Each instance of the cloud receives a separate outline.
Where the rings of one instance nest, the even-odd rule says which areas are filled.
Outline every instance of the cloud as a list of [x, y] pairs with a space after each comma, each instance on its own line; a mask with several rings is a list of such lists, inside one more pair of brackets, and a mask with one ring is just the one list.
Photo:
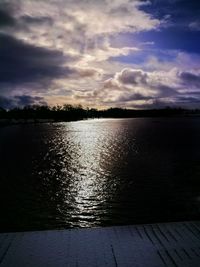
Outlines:
[[[142, 3], [138, 0], [134, 1], [127, 0], [123, 1], [116, 0], [112, 1], [106, 0], [99, 1], [85, 0], [60, 0], [56, 1], [52, 0], [46, 1], [43, 0], [33, 1], [20, 0], [22, 1], [3, 0], [0, 6], [2, 16], [0, 37], [0, 54], [1, 58], [0, 67], [1, 67], [0, 74], [1, 95], [11, 95], [22, 92], [28, 94], [34, 94], [38, 92], [55, 95], [55, 91], [59, 94], [60, 90], [55, 87], [60, 84], [63, 92], [65, 88], [74, 91], [75, 96], [77, 91], [84, 90], [88, 87], [93, 88], [97, 88], [98, 84], [106, 73], [101, 67], [101, 62], [105, 62], [119, 56], [127, 56], [132, 53], [136, 53], [140, 49], [135, 46], [121, 46], [115, 47], [111, 45], [110, 38], [115, 35], [126, 32], [135, 32], [158, 28], [160, 24], [159, 20], [154, 18], [149, 14], [141, 10], [142, 6], [148, 3]], [[8, 27], [1, 27], [5, 24]]]
[[[192, 108], [190, 107], [198, 108], [200, 104], [199, 100], [200, 98], [200, 90], [196, 87], [192, 86], [194, 76], [188, 78], [187, 72], [176, 69], [157, 71], [145, 71], [141, 69], [125, 68], [120, 71], [115, 73], [112, 78], [107, 79], [97, 87], [91, 88], [87, 82], [82, 89], [72, 90], [73, 94], [68, 97], [63, 95], [60, 104], [71, 99], [72, 103], [80, 103], [86, 106], [90, 106], [92, 107], [97, 106], [102, 108], [109, 107], [147, 108], [162, 108], [166, 106]], [[196, 76], [195, 81], [196, 83]]]
[[[115, 74], [113, 78], [110, 78], [105, 81], [102, 90], [96, 90], [94, 96], [101, 99], [104, 94], [104, 103], [123, 107], [130, 106], [136, 106], [143, 105], [146, 103], [153, 102], [157, 100], [164, 102], [173, 99], [179, 95], [179, 84], [173, 84], [172, 82], [174, 78], [173, 75], [176, 76], [177, 72], [150, 71], [148, 72], [141, 69], [136, 69], [126, 68]], [[177, 81], [179, 79], [176, 77]]]
[[0, 108], [9, 109], [13, 107], [13, 99], [5, 98], [7, 97], [0, 96]]
[[13, 26], [15, 24], [15, 20], [7, 11], [0, 9], [0, 28], [3, 27], [9, 26]]
[[126, 68], [115, 74], [114, 77], [105, 81], [104, 86], [106, 88], [108, 88], [112, 86], [121, 90], [123, 90], [123, 88], [128, 89], [134, 89], [134, 90], [138, 88], [142, 91], [142, 88], [147, 88], [152, 89], [158, 91], [174, 91], [172, 86], [168, 85], [167, 82], [171, 82], [173, 80], [173, 76], [178, 72], [164, 71], [145, 71], [141, 69], [138, 69]]
[[148, 77], [148, 73], [140, 69], [136, 69], [126, 68], [115, 74], [113, 78], [111, 78], [107, 79], [104, 83], [104, 89], [113, 88], [117, 89], [115, 90], [120, 90], [125, 91], [123, 90], [137, 89], [137, 87], [139, 87], [143, 86], [147, 84]]
[[49, 24], [47, 25], [52, 26], [53, 24], [53, 19], [51, 17], [45, 16], [40, 16], [34, 17], [26, 15], [20, 17], [21, 22], [26, 24], [26, 23], [30, 24], [34, 24], [38, 25], [36, 24], [40, 25], [44, 23], [45, 24]]
[[125, 84], [129, 84], [136, 85], [145, 84], [147, 83], [148, 75], [147, 73], [141, 70], [129, 69], [125, 69], [120, 72], [122, 73], [117, 73], [115, 77], [120, 83]]
[[17, 107], [22, 107], [30, 105], [47, 105], [43, 97], [41, 97], [35, 96], [35, 97], [27, 95], [15, 95], [17, 96], [10, 97], [6, 97], [0, 96], [0, 107], [5, 109], [9, 109]]
[[192, 104], [196, 103], [200, 103], [200, 98], [187, 96], [180, 96], [176, 98], [176, 103], [179, 103], [184, 104], [182, 103], [186, 104], [189, 104], [194, 103]]
[[200, 89], [200, 75], [199, 73], [185, 72], [180, 72], [179, 75], [180, 78], [183, 82], [185, 84], [189, 87], [198, 87], [196, 88]]
[[104, 70], [93, 68], [80, 68], [76, 67], [74, 70], [75, 74], [74, 76], [80, 78], [90, 78], [97, 79], [97, 80], [101, 79], [103, 71]]
[[200, 31], [200, 21], [194, 21], [189, 24], [189, 28], [194, 31]]
[[[127, 0], [123, 1], [112, 1], [104, 0], [100, 1], [86, 0], [60, 0], [56, 1], [52, 0], [46, 1], [42, 0], [34, 1], [29, 1], [23, 0], [18, 3], [20, 3], [20, 8], [15, 10], [15, 18], [18, 22], [15, 32], [11, 29], [10, 32], [19, 38], [31, 44], [35, 44], [36, 38], [38, 45], [42, 45], [62, 49], [69, 52], [69, 50], [74, 53], [82, 53], [84, 49], [85, 51], [89, 41], [91, 40], [98, 43], [100, 39], [106, 38], [126, 32], [133, 33], [142, 31], [146, 31], [159, 28], [161, 24], [160, 20], [156, 19], [150, 14], [142, 10], [141, 8], [145, 3], [138, 0], [131, 1]], [[111, 57], [120, 55], [119, 49], [110, 46], [110, 50], [106, 54], [105, 59], [109, 58], [109, 52], [111, 53]], [[128, 54], [133, 48], [121, 47], [122, 54]], [[101, 49], [97, 49], [96, 54], [99, 54], [96, 58], [100, 57], [102, 53]], [[15, 1], [8, 0], [13, 6]]]
[[166, 108], [168, 106], [173, 107], [177, 107], [173, 102], [168, 100], [169, 101], [165, 101], [161, 99], [152, 99], [144, 101], [139, 101], [135, 103], [130, 103], [128, 106], [128, 108], [141, 109], [159, 109]]
[[113, 47], [109, 44], [111, 43], [106, 42], [106, 44], [102, 46], [96, 45], [95, 47], [89, 48], [86, 44], [84, 54], [80, 63], [84, 65], [87, 65], [88, 63], [95, 62], [99, 62], [108, 60], [108, 59], [120, 56], [126, 56], [132, 53], [140, 51], [139, 50], [139, 48], [133, 47], [123, 47], [119, 48]]
[[0, 66], [0, 83], [9, 85], [14, 84], [14, 85], [28, 83], [39, 83], [48, 80], [49, 83], [56, 78], [66, 77], [72, 73], [71, 69], [63, 66], [66, 60], [73, 60], [69, 57], [64, 57], [60, 51], [52, 50], [27, 44], [24, 42], [8, 35], [0, 34], [0, 59], [1, 57]]
[[[114, 105], [124, 107], [154, 104], [177, 101], [179, 103], [184, 97], [189, 99], [198, 98], [197, 94], [188, 94], [190, 86], [192, 91], [198, 90], [199, 82], [198, 77], [199, 57], [176, 50], [159, 50], [158, 40], [151, 37], [155, 34], [161, 32], [164, 26], [166, 30], [169, 19], [173, 23], [174, 16], [182, 12], [181, 5], [188, 6], [187, 1], [175, 1], [105, 0], [36, 0], [2, 0], [0, 4], [0, 94], [2, 98], [9, 99], [20, 105], [29, 101], [29, 97], [43, 97], [45, 101], [52, 104], [68, 102], [99, 107]], [[190, 21], [190, 29], [198, 28], [198, 18], [189, 16], [191, 20], [187, 20], [187, 30]], [[150, 38], [139, 39], [141, 34]], [[174, 7], [175, 3], [179, 5], [178, 12]], [[25, 96], [20, 98], [15, 96]]]
[[24, 106], [37, 104], [42, 105], [46, 105], [47, 103], [45, 102], [43, 97], [33, 96], [35, 97], [27, 95], [26, 95], [23, 95], [19, 96], [14, 96], [14, 100], [17, 102], [17, 106]]
[[145, 96], [139, 93], [132, 93], [134, 94], [121, 95], [117, 100], [117, 101], [122, 102], [138, 101], [139, 100], [149, 100], [153, 98], [154, 97], [149, 96]]
[[[63, 25], [67, 30], [72, 26], [74, 31], [76, 28], [81, 26], [81, 30], [85, 29], [85, 34], [89, 37], [96, 35], [109, 34], [113, 34], [121, 32], [129, 32], [153, 29], [160, 25], [159, 20], [155, 19], [149, 14], [141, 10], [140, 8], [144, 3], [138, 0], [132, 1], [127, 0], [123, 1], [114, 1], [104, 0], [100, 1], [86, 0], [77, 0], [73, 1], [69, 0], [67, 1], [62, 0], [54, 1], [55, 0], [43, 1], [40, 0], [36, 2], [34, 1], [22, 1], [23, 5], [21, 7], [21, 13], [30, 12], [33, 17], [37, 16], [39, 12], [44, 14], [55, 18], [55, 20], [61, 21], [65, 17], [67, 22]], [[38, 13], [38, 5], [41, 7]], [[68, 22], [68, 17], [72, 19]]]
[[[104, 103], [109, 103], [109, 104], [123, 107], [148, 108], [171, 106], [196, 107], [200, 104], [200, 74], [196, 71], [182, 71], [177, 69], [173, 69], [169, 71], [145, 71], [141, 69], [136, 69], [126, 68], [121, 71], [116, 73], [114, 77], [106, 80], [101, 91], [96, 92], [96, 97], [102, 97], [102, 94], [107, 95], [104, 98]], [[114, 91], [114, 97], [111, 96]], [[196, 90], [191, 90], [193, 88]]]

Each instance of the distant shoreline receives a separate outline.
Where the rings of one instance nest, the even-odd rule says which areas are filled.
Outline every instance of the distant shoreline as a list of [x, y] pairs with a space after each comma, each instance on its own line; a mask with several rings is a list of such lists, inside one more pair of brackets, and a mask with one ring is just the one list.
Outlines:
[[91, 119], [108, 118], [154, 118], [165, 117], [169, 118], [176, 117], [200, 117], [200, 109], [193, 109], [193, 110], [181, 108], [177, 108], [167, 107], [160, 109], [148, 109], [142, 110], [119, 108], [111, 108], [103, 110], [100, 110], [92, 108], [84, 108], [80, 105], [76, 106], [65, 104], [67, 105], [50, 107], [51, 106], [28, 106], [21, 108], [15, 108], [7, 110], [0, 108], [0, 125], [20, 124], [41, 123], [65, 122]]
[[51, 123], [68, 122], [79, 121], [97, 119], [125, 119], [144, 118], [186, 118], [191, 117], [196, 118], [200, 117], [200, 114], [187, 114], [183, 115], [175, 115], [155, 116], [142, 116], [124, 117], [94, 117], [82, 118], [66, 120], [46, 119], [39, 119], [41, 118], [35, 119], [0, 119], [0, 126], [13, 125], [17, 125], [22, 124], [20, 125], [33, 124]]

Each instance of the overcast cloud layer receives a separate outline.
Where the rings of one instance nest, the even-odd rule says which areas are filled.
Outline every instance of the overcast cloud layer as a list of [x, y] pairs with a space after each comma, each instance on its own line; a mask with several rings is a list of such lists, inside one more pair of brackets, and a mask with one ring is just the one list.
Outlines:
[[200, 22], [199, 18], [200, 6], [196, 0], [187, 1], [183, 0], [143, 0], [52, 0], [1, 0], [0, 5], [0, 106], [8, 108], [33, 104], [47, 104], [53, 105], [67, 103], [100, 108], [115, 107], [138, 108], [145, 108], [170, 106], [179, 106], [193, 108], [200, 108]]

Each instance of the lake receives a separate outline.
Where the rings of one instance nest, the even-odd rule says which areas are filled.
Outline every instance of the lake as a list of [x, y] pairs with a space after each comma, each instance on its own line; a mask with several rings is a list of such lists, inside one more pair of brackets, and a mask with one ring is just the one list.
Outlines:
[[200, 118], [146, 118], [124, 119], [99, 119], [71, 122], [11, 125], [0, 127], [0, 232], [11, 231], [69, 228], [76, 227], [89, 227], [147, 223], [156, 222], [200, 219]]

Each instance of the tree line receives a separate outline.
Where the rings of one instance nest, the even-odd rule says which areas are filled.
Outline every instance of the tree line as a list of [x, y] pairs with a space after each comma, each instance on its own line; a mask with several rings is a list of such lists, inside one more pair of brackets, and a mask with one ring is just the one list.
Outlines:
[[135, 110], [137, 109], [112, 108], [104, 109], [105, 110], [100, 110], [93, 108], [84, 108], [80, 105], [74, 105], [66, 104], [62, 106], [57, 105], [52, 107], [48, 106], [40, 106], [38, 105], [26, 106], [22, 108], [15, 108], [7, 110], [0, 108], [0, 119], [13, 120], [43, 120], [64, 121], [68, 121], [85, 119], [92, 118], [120, 118], [143, 117], [166, 117], [175, 116], [200, 115], [200, 109], [195, 109], [191, 110], [182, 108], [174, 108], [168, 107], [161, 109]]

